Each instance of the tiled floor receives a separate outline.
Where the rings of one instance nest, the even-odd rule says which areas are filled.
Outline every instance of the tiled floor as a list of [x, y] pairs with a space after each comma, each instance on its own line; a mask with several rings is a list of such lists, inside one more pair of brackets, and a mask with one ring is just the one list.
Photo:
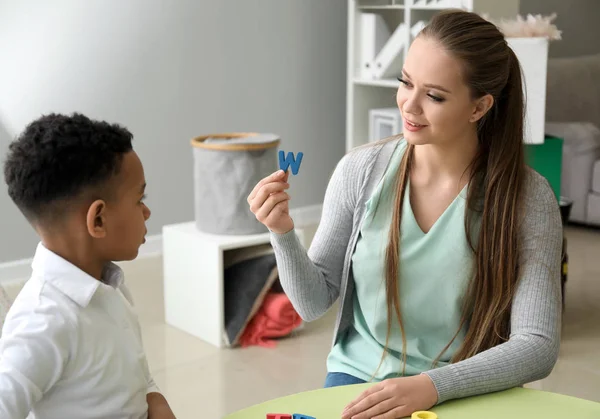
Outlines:
[[[179, 419], [215, 419], [237, 410], [272, 398], [321, 387], [325, 376], [325, 362], [331, 339], [336, 307], [318, 321], [307, 324], [292, 337], [281, 341], [275, 349], [258, 348], [219, 350], [189, 335], [164, 324], [162, 293], [161, 258], [148, 258], [125, 264], [127, 278], [137, 303], [150, 365], [158, 384], [162, 389]], [[531, 387], [593, 400], [600, 402], [600, 231], [568, 227], [569, 271], [566, 308], [563, 324], [563, 337], [560, 358], [553, 372], [547, 379], [530, 384]]]

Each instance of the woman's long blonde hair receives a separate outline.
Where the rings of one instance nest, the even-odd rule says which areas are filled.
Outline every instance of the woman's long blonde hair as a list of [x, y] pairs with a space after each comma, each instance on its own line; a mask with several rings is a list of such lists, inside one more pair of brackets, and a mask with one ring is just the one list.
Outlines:
[[[520, 66], [517, 58], [496, 26], [475, 14], [458, 10], [448, 10], [437, 14], [418, 36], [434, 40], [463, 64], [465, 80], [475, 99], [491, 93], [495, 104], [478, 123], [479, 150], [471, 166], [472, 175], [468, 189], [465, 226], [468, 243], [474, 253], [475, 267], [467, 292], [460, 325], [453, 338], [442, 350], [434, 362], [434, 366], [449, 348], [466, 324], [467, 328], [463, 342], [449, 362], [457, 362], [502, 343], [509, 338], [511, 305], [518, 281], [520, 244], [518, 223], [520, 202], [526, 170], [523, 145], [524, 113], [524, 101]], [[387, 307], [387, 337], [379, 368], [387, 353], [394, 315], [398, 322], [402, 335], [403, 376], [406, 368], [406, 340], [399, 302], [400, 230], [403, 199], [413, 159], [414, 147], [409, 144], [403, 157], [397, 178], [393, 213], [385, 259], [385, 275]], [[481, 222], [476, 246], [474, 238], [474, 214], [480, 215]]]

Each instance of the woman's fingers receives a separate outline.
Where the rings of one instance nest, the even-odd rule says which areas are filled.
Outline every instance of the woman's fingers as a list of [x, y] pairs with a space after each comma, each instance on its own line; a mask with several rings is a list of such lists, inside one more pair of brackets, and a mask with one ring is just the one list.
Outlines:
[[279, 170], [262, 179], [253, 189], [247, 198], [247, 202], [250, 204], [257, 194], [260, 189], [265, 185], [269, 183], [278, 182], [282, 181], [287, 183], [287, 174], [282, 171], [283, 170]]
[[252, 212], [256, 214], [257, 211], [265, 204], [269, 197], [275, 194], [280, 193], [291, 186], [289, 184], [281, 182], [274, 182], [263, 185], [258, 191], [250, 202], [250, 208]]
[[379, 392], [384, 389], [383, 385], [382, 383], [378, 383], [368, 388], [362, 392], [353, 400], [345, 407], [344, 412], [355, 406], [355, 405], [359, 403], [364, 399], [374, 394]]
[[284, 172], [280, 170], [264, 178], [257, 184], [249, 195], [247, 199], [251, 212], [254, 213], [257, 220], [269, 228], [272, 232], [280, 234], [286, 233], [294, 228], [293, 221], [289, 214], [289, 207], [288, 203], [290, 196], [284, 191], [291, 186], [287, 183], [289, 172]]
[[[255, 213], [256, 217], [261, 223], [265, 223], [267, 219], [272, 213], [277, 215], [281, 215], [281, 213], [285, 213], [287, 204], [291, 197], [285, 192], [278, 192], [272, 194], [266, 199], [264, 203]], [[285, 203], [286, 206], [278, 205]], [[277, 212], [274, 211], [277, 206]]]

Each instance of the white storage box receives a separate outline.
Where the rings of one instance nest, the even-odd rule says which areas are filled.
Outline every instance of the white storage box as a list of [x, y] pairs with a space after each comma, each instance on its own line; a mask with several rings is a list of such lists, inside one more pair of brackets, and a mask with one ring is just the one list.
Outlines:
[[[229, 251], [270, 245], [270, 233], [238, 236], [225, 236], [208, 234], [198, 231], [193, 221], [179, 224], [163, 226], [163, 255], [165, 322], [169, 325], [178, 328], [219, 348], [229, 346], [226, 335], [225, 318], [226, 301], [224, 292], [226, 288], [225, 279], [225, 269]], [[306, 248], [305, 231], [301, 228], [294, 229], [301, 244]]]
[[544, 128], [545, 122], [547, 65], [548, 57], [548, 39], [543, 37], [519, 38], [514, 38], [510, 37], [506, 39], [509, 47], [513, 49], [521, 65], [523, 78], [523, 87], [525, 98], [525, 137], [524, 142], [528, 144], [543, 144], [545, 140], [545, 135]]

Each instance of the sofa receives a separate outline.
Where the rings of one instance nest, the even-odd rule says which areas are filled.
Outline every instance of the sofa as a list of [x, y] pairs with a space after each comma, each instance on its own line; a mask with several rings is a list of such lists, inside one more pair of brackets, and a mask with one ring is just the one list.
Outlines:
[[589, 225], [600, 226], [600, 54], [583, 56], [564, 58], [551, 58], [548, 62], [546, 102], [546, 134], [562, 138], [564, 142], [563, 149], [563, 162], [561, 176], [561, 196], [573, 201], [569, 221]]
[[6, 316], [10, 308], [13, 299], [9, 297], [2, 284], [0, 282], [0, 338], [2, 334], [2, 330]]

